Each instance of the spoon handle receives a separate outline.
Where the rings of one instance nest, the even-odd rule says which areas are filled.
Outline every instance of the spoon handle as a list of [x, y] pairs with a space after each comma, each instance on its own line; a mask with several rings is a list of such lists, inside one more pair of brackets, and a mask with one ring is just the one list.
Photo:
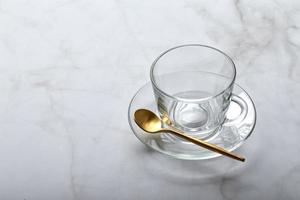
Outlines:
[[207, 149], [221, 154], [237, 160], [244, 162], [245, 160], [245, 158], [241, 157], [230, 152], [220, 147], [209, 143], [199, 139], [194, 138], [183, 133], [175, 129], [171, 128], [167, 129], [164, 130], [166, 131], [181, 138], [193, 143]]

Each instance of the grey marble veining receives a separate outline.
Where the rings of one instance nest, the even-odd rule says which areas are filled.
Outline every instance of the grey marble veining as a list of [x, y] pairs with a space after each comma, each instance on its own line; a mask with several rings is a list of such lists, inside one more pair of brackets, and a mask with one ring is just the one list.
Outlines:
[[[55, 0], [51, 1], [23, 0], [0, 0], [0, 199], [6, 200], [23, 199], [29, 200], [40, 199], [202, 199], [210, 200], [299, 199], [300, 163], [300, 116], [300, 30], [300, 2], [291, 0], [256, 1], [244, 0], [225, 0], [201, 1], [195, 0], [173, 1], [157, 1], [117, 0], [113, 1], [77, 0]], [[130, 99], [139, 88], [149, 80], [149, 70], [151, 63], [159, 53], [171, 47], [186, 43], [199, 43], [215, 46], [227, 52], [234, 60], [237, 66], [237, 83], [247, 90], [256, 104], [258, 116], [256, 129], [250, 138], [237, 152], [248, 158], [245, 164], [223, 158], [201, 161], [185, 161], [173, 159], [149, 150], [134, 137], [127, 123], [127, 110]]]

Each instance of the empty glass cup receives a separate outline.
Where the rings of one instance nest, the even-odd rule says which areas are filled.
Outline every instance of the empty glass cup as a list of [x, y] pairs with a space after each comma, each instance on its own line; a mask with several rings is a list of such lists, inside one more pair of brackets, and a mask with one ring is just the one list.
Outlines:
[[[194, 44], [184, 45], [172, 48], [163, 53], [156, 59], [152, 65], [150, 75], [159, 113], [163, 120], [167, 119], [167, 122], [176, 128], [189, 134], [203, 139], [207, 139], [219, 130], [223, 123], [227, 121], [226, 117], [226, 113], [232, 98], [237, 98], [232, 93], [236, 72], [235, 66], [231, 58], [221, 51], [215, 48], [209, 46]], [[237, 103], [241, 99], [236, 99]]]

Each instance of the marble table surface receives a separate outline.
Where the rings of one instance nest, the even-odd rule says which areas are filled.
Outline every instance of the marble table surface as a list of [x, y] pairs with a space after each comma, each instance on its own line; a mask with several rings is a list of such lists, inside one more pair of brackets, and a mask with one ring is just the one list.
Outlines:
[[[300, 199], [300, 194], [300, 114], [300, 2], [295, 0], [252, 1], [248, 0], [214, 0], [210, 1], [188, 0], [181, 1], [93, 0], [0, 0], [0, 200], [109, 199], [203, 199], [209, 200]], [[197, 43], [211, 45], [223, 50], [232, 57], [237, 66], [237, 81], [252, 97], [256, 105], [258, 117], [254, 133], [237, 152], [247, 158], [247, 163], [240, 163], [223, 157], [206, 161], [187, 161], [177, 160], [147, 149], [132, 133], [127, 121], [127, 111], [130, 100], [136, 91], [149, 80], [149, 68], [154, 59], [163, 51], [171, 47], [186, 43]]]

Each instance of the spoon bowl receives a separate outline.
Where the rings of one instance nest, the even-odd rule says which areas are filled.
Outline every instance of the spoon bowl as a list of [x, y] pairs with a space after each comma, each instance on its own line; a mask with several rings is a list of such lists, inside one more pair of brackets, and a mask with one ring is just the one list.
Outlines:
[[149, 110], [145, 109], [138, 109], [134, 114], [134, 119], [136, 123], [140, 128], [149, 133], [157, 133], [161, 131], [162, 129], [162, 122], [157, 115]]

